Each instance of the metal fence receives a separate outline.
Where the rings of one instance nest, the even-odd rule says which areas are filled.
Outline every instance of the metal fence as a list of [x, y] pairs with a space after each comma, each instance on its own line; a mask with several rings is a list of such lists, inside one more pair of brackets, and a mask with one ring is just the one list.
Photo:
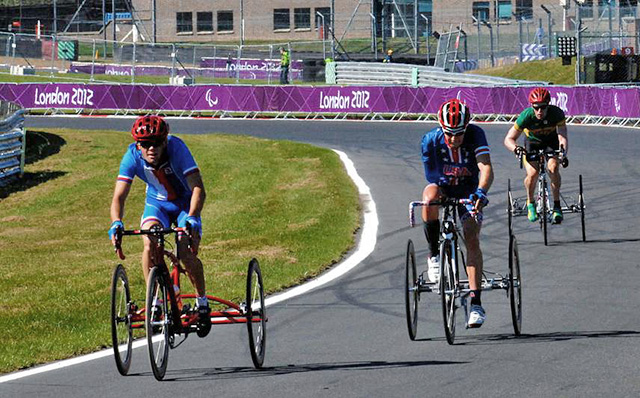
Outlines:
[[[556, 39], [560, 36], [577, 37], [579, 62], [575, 62], [576, 82], [588, 82], [588, 60], [581, 59], [596, 53], [608, 54], [615, 49], [619, 54], [627, 50], [637, 54], [640, 44], [640, 22], [637, 18], [637, 7], [619, 7], [613, 2], [566, 2], [572, 6], [566, 8], [550, 1], [524, 12], [515, 6], [511, 14], [499, 12], [479, 13], [470, 2], [455, 2], [446, 16], [435, 20], [423, 14], [406, 13], [383, 31], [379, 21], [373, 21], [366, 8], [351, 15], [336, 15], [340, 25], [347, 28], [329, 36], [329, 40], [278, 43], [258, 45], [202, 44], [132, 42], [133, 36], [118, 42], [78, 35], [52, 36], [0, 32], [0, 73], [36, 74], [43, 80], [167, 84], [180, 77], [180, 81], [195, 84], [228, 83], [278, 83], [280, 72], [279, 46], [288, 47], [291, 57], [290, 82], [324, 81], [324, 59], [381, 61], [383, 50], [393, 47], [396, 59], [411, 55], [414, 63], [437, 66], [445, 70], [458, 72], [556, 57]], [[368, 35], [355, 29], [369, 29]]]
[[[547, 82], [519, 80], [473, 74], [464, 74], [444, 71], [438, 67], [421, 66], [391, 63], [392, 64], [361, 62], [336, 62], [329, 69], [335, 68], [335, 80], [328, 82], [343, 85], [410, 85], [416, 87], [428, 87], [496, 86], [547, 85]], [[328, 71], [327, 75], [332, 75]]]
[[230, 45], [117, 42], [68, 36], [55, 36], [6, 33], [0, 32], [0, 73], [30, 74], [46, 80], [68, 81], [151, 83], [168, 84], [176, 77], [182, 77], [192, 84], [204, 84], [255, 81], [268, 84], [279, 82], [280, 68], [280, 47], [286, 48], [290, 54], [291, 63], [289, 74], [289, 82], [312, 81], [324, 81], [324, 59], [330, 57], [333, 46], [331, 41], [294, 42], [259, 45]]
[[[0, 186], [4, 186], [17, 177], [23, 175], [24, 171], [26, 140], [24, 125], [24, 112], [21, 110], [17, 110], [9, 115], [2, 115], [0, 122]], [[15, 108], [14, 104], [6, 106], [4, 102], [0, 109], [9, 111]]]

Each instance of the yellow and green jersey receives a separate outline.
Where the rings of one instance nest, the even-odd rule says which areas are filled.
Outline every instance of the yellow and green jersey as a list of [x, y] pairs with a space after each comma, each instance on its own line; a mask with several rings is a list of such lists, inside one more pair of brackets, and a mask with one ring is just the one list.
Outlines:
[[289, 52], [285, 50], [281, 55], [281, 66], [285, 67], [290, 65], [290, 56]]
[[536, 117], [533, 108], [530, 107], [524, 110], [519, 116], [515, 123], [514, 128], [519, 131], [524, 132], [527, 138], [532, 141], [543, 141], [553, 135], [557, 135], [557, 127], [564, 126], [566, 125], [566, 120], [564, 112], [558, 107], [553, 105], [549, 105], [545, 118], [541, 120]]

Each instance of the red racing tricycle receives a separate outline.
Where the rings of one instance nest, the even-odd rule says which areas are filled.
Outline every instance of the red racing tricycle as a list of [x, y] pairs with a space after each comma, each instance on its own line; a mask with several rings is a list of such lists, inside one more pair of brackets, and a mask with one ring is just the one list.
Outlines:
[[[157, 380], [163, 380], [167, 367], [169, 350], [177, 347], [184, 342], [190, 333], [198, 332], [198, 311], [187, 300], [195, 300], [196, 294], [180, 294], [180, 274], [186, 273], [179, 262], [177, 250], [168, 250], [165, 246], [165, 236], [172, 234], [176, 237], [175, 249], [177, 246], [178, 233], [190, 233], [186, 228], [163, 228], [158, 225], [146, 230], [130, 230], [120, 231], [116, 242], [121, 242], [122, 236], [137, 235], [146, 235], [154, 237], [165, 254], [154, 265], [149, 274], [144, 308], [139, 308], [131, 298], [129, 283], [123, 264], [118, 264], [113, 272], [111, 294], [111, 324], [115, 363], [120, 374], [127, 375], [132, 360], [133, 329], [145, 329], [152, 371]], [[266, 337], [265, 328], [267, 320], [265, 310], [263, 280], [258, 261], [254, 258], [249, 263], [246, 284], [246, 301], [239, 304], [217, 297], [208, 295], [208, 299], [212, 304], [219, 303], [228, 308], [224, 310], [212, 310], [210, 316], [212, 324], [227, 324], [246, 323], [248, 328], [250, 351], [253, 363], [256, 368], [261, 368], [264, 360]], [[116, 250], [121, 254], [121, 250], [118, 246]]]

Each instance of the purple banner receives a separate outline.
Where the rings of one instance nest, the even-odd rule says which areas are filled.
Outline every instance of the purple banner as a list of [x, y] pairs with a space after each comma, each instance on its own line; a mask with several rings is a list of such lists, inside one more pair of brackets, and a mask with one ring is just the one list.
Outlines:
[[[456, 97], [467, 103], [473, 113], [515, 115], [528, 106], [527, 99], [530, 88], [522, 87], [468, 88], [443, 88], [381, 87], [359, 86], [350, 87], [332, 86], [265, 86], [205, 85], [187, 86], [149, 85], [53, 84], [8, 83], [0, 85], [0, 99], [15, 102], [27, 109], [57, 108], [62, 109], [84, 108], [89, 109], [172, 110], [259, 112], [281, 112], [368, 113], [436, 113], [442, 102]], [[563, 109], [567, 115], [586, 115], [628, 118], [640, 118], [640, 90], [635, 88], [582, 87], [550, 87], [552, 103]]]
[[[269, 75], [273, 78], [279, 78], [280, 68], [280, 59], [242, 59], [203, 57], [199, 65], [203, 68], [211, 68], [217, 71], [220, 71], [234, 77], [237, 70], [242, 75], [248, 75], [255, 79], [267, 79]], [[303, 65], [302, 61], [296, 60], [292, 60], [290, 64], [290, 79], [298, 80], [302, 78], [302, 73]]]
[[[235, 78], [238, 73], [238, 78], [253, 80], [257, 79], [268, 80], [278, 80], [280, 72], [280, 61], [251, 59], [243, 59], [239, 60], [222, 58], [202, 58], [200, 68], [175, 68], [175, 74], [181, 76], [187, 76], [187, 72], [192, 76], [198, 76], [218, 78]], [[171, 76], [173, 67], [160, 65], [150, 66], [144, 66], [140, 65], [132, 66], [117, 64], [72, 63], [69, 72], [91, 74], [93, 69], [93, 74], [120, 75], [130, 76], [134, 72], [136, 76], [148, 75], [159, 76]], [[292, 61], [289, 73], [290, 80], [302, 80], [302, 61]]]

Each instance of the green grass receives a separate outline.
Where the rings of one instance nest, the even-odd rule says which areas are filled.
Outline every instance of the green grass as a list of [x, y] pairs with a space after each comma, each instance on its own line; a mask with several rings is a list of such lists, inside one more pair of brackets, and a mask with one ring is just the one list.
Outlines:
[[[132, 80], [131, 76], [112, 75], [94, 75], [94, 82], [90, 81], [90, 75], [82, 73], [54, 74], [46, 73], [39, 73], [35, 75], [12, 75], [5, 73], [0, 73], [0, 83], [46, 83], [50, 82], [63, 83], [118, 83], [131, 84]], [[209, 77], [195, 77], [196, 84], [232, 84], [261, 85], [279, 85], [279, 75], [274, 73], [270, 83], [267, 79], [241, 79], [237, 81], [235, 78]], [[134, 77], [134, 84], [144, 84], [165, 85], [169, 84], [169, 76], [138, 75]], [[301, 85], [324, 85], [324, 82], [305, 82], [298, 80], [294, 80], [290, 84]]]
[[[3, 332], [3, 343], [0, 347], [0, 373], [89, 352], [110, 346], [110, 282], [113, 269], [118, 262], [108, 239], [109, 207], [119, 163], [130, 138], [128, 134], [105, 131], [48, 130], [44, 132], [28, 131], [29, 163], [22, 183], [0, 190], [0, 246], [1, 266], [0, 328]], [[266, 291], [273, 292], [297, 284], [317, 274], [340, 259], [354, 243], [354, 233], [359, 225], [359, 206], [357, 192], [336, 154], [329, 150], [292, 142], [223, 135], [181, 136], [191, 148], [202, 172], [207, 192], [207, 200], [202, 214], [204, 230], [200, 253], [205, 269], [208, 293], [237, 301], [243, 299], [247, 265], [252, 256], [260, 260]], [[127, 269], [134, 299], [142, 305], [144, 299], [144, 284], [139, 263], [142, 245], [139, 238], [129, 238], [123, 244], [127, 258], [123, 263]], [[144, 201], [144, 183], [135, 179], [126, 207], [125, 227], [137, 228]], [[182, 291], [194, 292], [185, 277]]]
[[575, 59], [571, 65], [563, 66], [561, 58], [555, 58], [551, 60], [534, 61], [519, 63], [512, 65], [485, 69], [469, 72], [481, 74], [516, 79], [539, 81], [544, 81], [559, 85], [575, 85]]

